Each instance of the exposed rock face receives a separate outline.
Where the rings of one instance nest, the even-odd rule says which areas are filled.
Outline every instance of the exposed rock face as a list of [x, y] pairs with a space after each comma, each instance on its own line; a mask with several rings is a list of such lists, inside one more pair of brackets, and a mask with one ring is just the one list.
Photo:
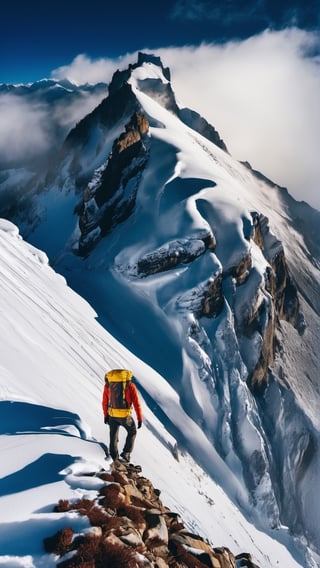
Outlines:
[[298, 323], [299, 307], [299, 302], [296, 287], [295, 287], [289, 274], [284, 251], [281, 242], [276, 239], [270, 232], [268, 222], [268, 218], [263, 215], [253, 214], [255, 230], [254, 240], [260, 247], [273, 270], [267, 274], [267, 285], [270, 292], [275, 301], [275, 307], [279, 318], [287, 321], [294, 325]]
[[[180, 265], [189, 264], [207, 252], [209, 253], [215, 249], [216, 243], [214, 236], [211, 232], [208, 232], [197, 238], [186, 238], [168, 242], [163, 246], [143, 256], [138, 260], [136, 272], [138, 276], [148, 277], [153, 274], [167, 271]], [[206, 317], [215, 317], [219, 315], [224, 305], [224, 299], [222, 289], [222, 275], [220, 270], [194, 288], [178, 296], [177, 303], [179, 309], [186, 310], [194, 314], [197, 318]]]
[[202, 309], [197, 313], [198, 317], [206, 316], [207, 317], [217, 317], [220, 313], [224, 305], [224, 298], [222, 290], [222, 276], [220, 272], [216, 276], [211, 278], [208, 282], [208, 287], [205, 289], [201, 306]]
[[107, 164], [98, 170], [84, 192], [82, 202], [78, 210], [81, 235], [79, 242], [79, 252], [85, 254], [101, 236], [105, 235], [114, 226], [128, 217], [134, 207], [137, 192], [141, 176], [148, 158], [147, 141], [145, 137], [149, 128], [149, 124], [145, 115], [135, 112], [126, 126], [124, 131], [114, 142]]
[[128, 568], [211, 568], [235, 568], [239, 566], [250, 568], [259, 568], [252, 561], [250, 554], [244, 553], [236, 556], [226, 547], [214, 547], [196, 534], [191, 533], [185, 528], [178, 515], [164, 506], [159, 497], [160, 491], [154, 488], [151, 482], [140, 474], [142, 468], [129, 464], [118, 463], [110, 473], [101, 471], [95, 475], [107, 482], [100, 491], [98, 499], [94, 501], [83, 499], [72, 504], [67, 501], [60, 501], [55, 510], [59, 512], [76, 511], [81, 515], [87, 515], [92, 526], [92, 532], [86, 536], [76, 537], [72, 528], [67, 526], [52, 537], [45, 539], [44, 543], [47, 552], [57, 554], [61, 568], [110, 566]]
[[[117, 92], [108, 96], [89, 114], [78, 123], [70, 132], [65, 141], [60, 158], [61, 159], [71, 151], [73, 153], [74, 171], [77, 176], [81, 176], [81, 169], [78, 159], [89, 144], [96, 144], [95, 137], [98, 129], [106, 132], [120, 122], [126, 123], [133, 114], [139, 110], [139, 106], [136, 98], [133, 93], [130, 85], [125, 83]], [[81, 177], [76, 183], [82, 190]]]
[[224, 278], [230, 275], [235, 279], [236, 286], [237, 285], [243, 284], [246, 280], [249, 274], [249, 271], [252, 266], [252, 258], [250, 253], [248, 253], [240, 260], [238, 264], [232, 267], [228, 271], [224, 271]]
[[[299, 303], [297, 290], [291, 279], [288, 269], [282, 243], [270, 232], [268, 219], [263, 214], [252, 213], [254, 229], [253, 240], [259, 247], [270, 266], [265, 272], [265, 294], [258, 290], [256, 301], [252, 303], [252, 308], [246, 319], [237, 323], [239, 333], [251, 337], [258, 332], [262, 338], [259, 358], [253, 369], [249, 370], [248, 382], [252, 388], [263, 386], [267, 379], [269, 368], [274, 359], [276, 344], [275, 334], [277, 322], [282, 318], [298, 328], [303, 333], [303, 324], [299, 312]], [[233, 273], [237, 277], [237, 283], [241, 284], [245, 279], [245, 275], [251, 265], [249, 255]]]
[[149, 124], [145, 115], [136, 112], [132, 116], [130, 122], [126, 124], [125, 131], [114, 142], [107, 166], [103, 173], [100, 185], [95, 192], [95, 200], [100, 208], [113, 197], [115, 193], [120, 187], [121, 182], [124, 190], [131, 178], [135, 176], [141, 169], [141, 159], [144, 166], [147, 156], [146, 148], [143, 142], [143, 135], [147, 133], [149, 128]]
[[207, 233], [201, 238], [186, 238], [168, 242], [164, 246], [144, 255], [138, 260], [137, 267], [137, 274], [145, 276], [168, 270], [182, 263], [184, 264], [192, 262], [196, 258], [204, 253], [207, 248], [213, 250], [215, 246], [215, 241], [213, 236], [211, 233]]
[[132, 71], [133, 70], [143, 65], [143, 63], [152, 63], [158, 66], [162, 69], [163, 74], [167, 81], [170, 81], [170, 72], [169, 68], [164, 68], [161, 61], [160, 57], [150, 54], [139, 52], [138, 55], [138, 59], [137, 63], [128, 65], [128, 68], [122, 71], [118, 70], [114, 73], [112, 80], [109, 86], [109, 94], [112, 95], [116, 94], [129, 79]]
[[215, 128], [211, 125], [200, 115], [196, 112], [188, 108], [184, 108], [179, 110], [179, 117], [184, 123], [198, 132], [225, 151], [228, 151], [226, 146], [224, 142]]

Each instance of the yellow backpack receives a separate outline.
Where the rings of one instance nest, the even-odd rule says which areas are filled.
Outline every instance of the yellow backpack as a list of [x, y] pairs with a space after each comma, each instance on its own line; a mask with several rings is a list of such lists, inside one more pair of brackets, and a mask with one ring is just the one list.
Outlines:
[[108, 405], [108, 416], [120, 418], [130, 416], [132, 409], [132, 405], [127, 403], [125, 395], [126, 390], [130, 383], [133, 377], [133, 373], [131, 371], [123, 369], [114, 369], [105, 374], [105, 381], [109, 388], [110, 393]]

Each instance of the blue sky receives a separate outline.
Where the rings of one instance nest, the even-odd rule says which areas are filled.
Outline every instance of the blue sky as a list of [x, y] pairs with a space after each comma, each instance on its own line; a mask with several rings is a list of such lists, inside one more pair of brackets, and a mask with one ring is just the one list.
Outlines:
[[146, 0], [111, 2], [104, 0], [93, 0], [81, 2], [77, 0], [12, 0], [1, 4], [0, 43], [0, 82], [27, 82], [50, 76], [52, 69], [70, 63], [79, 53], [85, 53], [91, 58], [114, 57], [146, 48], [152, 49], [171, 46], [198, 45], [202, 42], [219, 43], [232, 39], [244, 39], [267, 29], [277, 30], [293, 25], [299, 28], [310, 30], [319, 28], [320, 0], [288, 0], [280, 2], [275, 0], [189, 0], [164, 0], [157, 2]]

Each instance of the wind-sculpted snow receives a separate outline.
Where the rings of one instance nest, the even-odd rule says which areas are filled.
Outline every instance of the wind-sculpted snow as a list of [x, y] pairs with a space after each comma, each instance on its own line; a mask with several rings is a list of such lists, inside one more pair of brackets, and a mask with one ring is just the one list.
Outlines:
[[[319, 315], [317, 311], [319, 270], [315, 257], [317, 246], [308, 248], [311, 232], [302, 230], [303, 224], [293, 213], [306, 214], [302, 209], [294, 207], [283, 190], [233, 158], [215, 143], [181, 121], [172, 104], [162, 103], [170, 77], [152, 57], [116, 74], [109, 97], [70, 134], [58, 177], [48, 185], [48, 196], [56, 195], [59, 186], [74, 204], [84, 189], [75, 211], [80, 217], [77, 227], [73, 216], [66, 214], [61, 196], [53, 208], [48, 198], [47, 218], [33, 235], [32, 242], [49, 252], [57, 270], [65, 275], [71, 286], [91, 303], [100, 322], [137, 357], [149, 367], [142, 372], [141, 384], [151, 414], [152, 408], [162, 424], [210, 477], [222, 485], [231, 497], [249, 515], [256, 511], [255, 521], [262, 530], [282, 539], [284, 524], [305, 549], [305, 566], [316, 567], [320, 546], [318, 531], [319, 509], [315, 496], [319, 477], [319, 380], [320, 366], [317, 341], [320, 331]], [[129, 157], [112, 173], [110, 151], [121, 143], [134, 116], [140, 116], [148, 126], [135, 141]], [[63, 215], [70, 220], [63, 226], [69, 237], [64, 239], [45, 229], [58, 227]], [[96, 344], [94, 333], [85, 329], [83, 343]], [[122, 195], [133, 197], [128, 208], [121, 209]], [[155, 86], [159, 82], [164, 86], [158, 97]], [[116, 356], [117, 366], [123, 365], [121, 356]], [[135, 361], [126, 352], [125, 360]], [[71, 251], [85, 253], [82, 258]], [[114, 202], [120, 205], [115, 215]], [[109, 220], [103, 227], [100, 219]]]

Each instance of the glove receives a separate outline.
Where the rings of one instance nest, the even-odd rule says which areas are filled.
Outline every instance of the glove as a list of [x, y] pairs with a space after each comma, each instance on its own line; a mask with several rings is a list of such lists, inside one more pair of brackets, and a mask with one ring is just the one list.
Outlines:
[[104, 419], [104, 423], [107, 424], [109, 423], [109, 416], [105, 416]]
[[142, 421], [138, 421], [138, 429], [140, 429], [142, 425]]

